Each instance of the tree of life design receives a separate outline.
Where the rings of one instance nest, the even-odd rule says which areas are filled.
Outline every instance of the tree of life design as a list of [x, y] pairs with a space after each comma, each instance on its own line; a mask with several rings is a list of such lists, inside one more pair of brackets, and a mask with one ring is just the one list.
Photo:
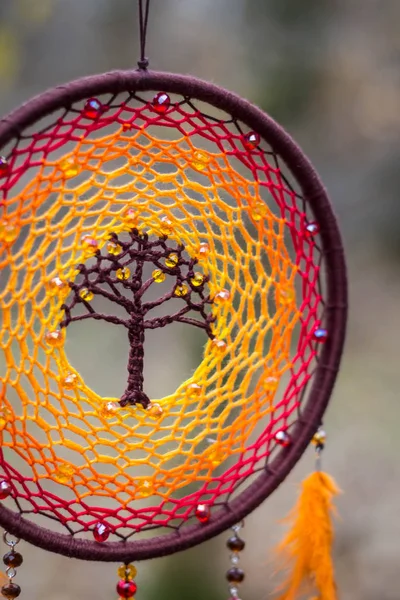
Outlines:
[[[67, 327], [70, 323], [87, 319], [103, 320], [126, 328], [130, 347], [127, 369], [128, 375], [126, 388], [119, 402], [121, 406], [140, 404], [146, 409], [150, 404], [150, 400], [143, 390], [144, 348], [145, 330], [160, 328], [175, 322], [185, 323], [203, 329], [211, 340], [215, 338], [210, 327], [215, 318], [207, 308], [213, 302], [205, 287], [209, 278], [203, 274], [193, 271], [198, 259], [185, 256], [185, 245], [167, 242], [168, 236], [164, 235], [153, 240], [145, 233], [140, 233], [136, 228], [129, 231], [129, 241], [122, 241], [116, 233], [111, 233], [105, 252], [97, 249], [94, 255], [94, 263], [90, 267], [80, 263], [77, 268], [79, 272], [78, 282], [69, 282], [72, 293], [68, 302], [62, 305], [65, 316], [59, 327]], [[90, 302], [96, 296], [100, 296], [123, 308], [127, 314], [126, 318], [115, 315], [96, 312]], [[177, 312], [158, 317], [149, 317], [148, 313], [153, 309], [167, 302], [173, 298], [180, 298], [184, 304]], [[163, 282], [168, 276], [171, 281], [170, 290], [154, 301], [144, 301], [145, 294], [153, 284]], [[144, 270], [147, 263], [154, 267], [151, 277], [145, 280]], [[78, 306], [83, 306], [86, 311], [82, 314], [73, 314]], [[198, 313], [194, 317], [188, 313]]]

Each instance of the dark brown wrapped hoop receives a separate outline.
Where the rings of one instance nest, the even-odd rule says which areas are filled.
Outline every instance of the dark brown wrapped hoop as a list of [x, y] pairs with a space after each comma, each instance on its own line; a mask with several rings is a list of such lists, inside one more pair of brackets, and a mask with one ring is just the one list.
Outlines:
[[135, 71], [117, 71], [85, 78], [52, 89], [34, 98], [0, 121], [0, 148], [4, 147], [17, 133], [53, 112], [74, 102], [104, 93], [118, 93], [126, 91], [161, 91], [180, 94], [205, 102], [230, 114], [260, 134], [283, 160], [301, 187], [303, 195], [319, 223], [322, 252], [325, 258], [327, 285], [325, 313], [329, 336], [322, 350], [305, 407], [292, 435], [293, 443], [281, 451], [277, 457], [255, 481], [226, 507], [214, 513], [210, 522], [188, 526], [181, 531], [139, 541], [100, 543], [94, 541], [80, 540], [39, 527], [5, 507], [0, 506], [0, 525], [12, 534], [44, 549], [71, 557], [87, 560], [131, 562], [166, 555], [189, 548], [220, 533], [245, 517], [278, 487], [301, 457], [320, 423], [330, 397], [338, 370], [344, 342], [347, 311], [347, 285], [345, 260], [339, 229], [325, 190], [309, 161], [286, 132], [258, 108], [234, 94], [212, 84], [187, 76], [139, 70]]

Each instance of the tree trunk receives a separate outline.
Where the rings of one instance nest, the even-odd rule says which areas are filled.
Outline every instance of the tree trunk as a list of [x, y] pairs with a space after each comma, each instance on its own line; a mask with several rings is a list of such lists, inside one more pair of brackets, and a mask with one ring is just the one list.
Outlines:
[[128, 371], [128, 379], [126, 389], [120, 400], [120, 405], [125, 406], [128, 404], [140, 404], [146, 409], [150, 402], [148, 397], [143, 391], [144, 348], [144, 342], [145, 338], [144, 331], [144, 318], [139, 308], [137, 313], [131, 315], [128, 337], [130, 346], [129, 358], [127, 367]]

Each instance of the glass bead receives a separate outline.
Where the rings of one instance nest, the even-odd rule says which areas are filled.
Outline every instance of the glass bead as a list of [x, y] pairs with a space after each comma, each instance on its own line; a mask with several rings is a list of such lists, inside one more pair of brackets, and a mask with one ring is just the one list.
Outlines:
[[187, 390], [188, 395], [192, 397], [197, 397], [201, 396], [202, 392], [203, 391], [201, 386], [199, 384], [195, 383], [192, 383], [188, 385]]
[[166, 280], [166, 275], [163, 271], [159, 269], [155, 269], [152, 273], [152, 276], [155, 282], [157, 283], [161, 283]]
[[3, 500], [7, 498], [11, 493], [11, 487], [7, 480], [1, 480], [0, 483], [0, 500]]
[[220, 465], [222, 462], [224, 458], [221, 452], [220, 452], [216, 450], [210, 453], [208, 457], [212, 467], [216, 467]]
[[0, 156], [0, 178], [4, 178], [5, 177], [9, 174], [10, 170], [10, 167], [8, 162], [6, 158], [2, 156]]
[[151, 417], [156, 419], [161, 417], [163, 413], [163, 410], [160, 404], [150, 402], [150, 403], [147, 407], [147, 411]]
[[87, 302], [90, 302], [94, 297], [94, 295], [92, 291], [87, 288], [83, 288], [79, 291], [79, 295], [81, 299]]
[[76, 373], [70, 372], [69, 372], [62, 378], [61, 382], [63, 387], [67, 389], [74, 389], [76, 386], [78, 382], [78, 377]]
[[208, 244], [206, 243], [201, 243], [199, 247], [198, 258], [200, 259], [198, 260], [207, 258], [210, 252], [210, 248]]
[[204, 282], [204, 275], [200, 273], [195, 273], [192, 279], [191, 280], [192, 285], [195, 287], [200, 287]]
[[260, 143], [260, 135], [257, 133], [252, 131], [246, 134], [243, 139], [243, 144], [247, 151], [255, 150]]
[[104, 110], [104, 108], [101, 102], [95, 98], [91, 98], [86, 101], [83, 111], [83, 114], [86, 118], [95, 119], [101, 115]]
[[7, 243], [11, 243], [15, 241], [18, 236], [18, 230], [16, 226], [10, 223], [4, 222], [4, 223], [0, 224], [0, 239], [3, 241]]
[[191, 162], [191, 166], [196, 170], [201, 172], [204, 171], [207, 167], [209, 162], [209, 158], [206, 154], [199, 151], [196, 151], [194, 155], [194, 160]]
[[64, 341], [64, 336], [62, 331], [58, 329], [57, 330], [49, 331], [45, 334], [45, 339], [47, 344], [52, 347], [59, 347], [63, 345]]
[[322, 328], [318, 328], [314, 331], [313, 336], [314, 341], [321, 343], [325, 342], [326, 341], [328, 337], [328, 333], [326, 329]]
[[195, 515], [199, 522], [204, 524], [206, 523], [210, 520], [211, 512], [209, 506], [205, 504], [198, 504], [195, 511]]
[[11, 600], [12, 599], [16, 598], [20, 595], [21, 591], [21, 590], [20, 586], [14, 583], [10, 582], [1, 587], [1, 595]]
[[286, 431], [282, 430], [279, 430], [275, 435], [275, 439], [277, 443], [283, 447], [288, 447], [291, 443], [291, 439], [289, 435]]
[[144, 480], [138, 487], [138, 491], [141, 497], [146, 498], [152, 495], [153, 493], [153, 487], [151, 482], [147, 480]]
[[135, 209], [130, 207], [125, 211], [124, 216], [125, 220], [133, 227], [137, 222], [138, 218], [138, 214]]
[[306, 225], [306, 235], [309, 237], [313, 237], [313, 236], [318, 234], [320, 230], [319, 224], [316, 222], [311, 222]]
[[314, 435], [312, 439], [312, 443], [317, 447], [322, 447], [325, 445], [326, 439], [326, 433], [323, 429], [319, 429]]
[[118, 576], [122, 579], [126, 580], [130, 580], [134, 578], [137, 574], [137, 570], [134, 565], [130, 564], [126, 565], [125, 563], [118, 568]]
[[187, 295], [189, 291], [189, 289], [187, 285], [185, 284], [180, 284], [182, 285], [177, 285], [174, 292], [174, 295], [178, 297], [183, 297]]
[[58, 293], [69, 290], [70, 289], [68, 283], [60, 278], [60, 277], [57, 276], [53, 278], [48, 282], [48, 290], [54, 293]]
[[172, 253], [168, 255], [168, 256], [165, 260], [165, 265], [170, 268], [171, 268], [175, 267], [178, 263], [179, 262], [179, 258], [177, 254], [176, 253]]
[[235, 552], [239, 552], [243, 550], [245, 546], [245, 542], [240, 538], [237, 536], [233, 536], [228, 539], [227, 544], [228, 549], [229, 549]]
[[0, 411], [0, 431], [1, 431], [6, 427], [7, 423], [13, 419], [13, 412], [9, 409], [7, 407], [3, 407]]
[[293, 290], [291, 289], [283, 289], [279, 290], [279, 301], [281, 305], [287, 305], [292, 303], [295, 299], [295, 294]]
[[169, 95], [163, 92], [159, 92], [154, 96], [153, 101], [153, 107], [154, 109], [157, 113], [162, 114], [166, 113], [166, 112], [170, 106], [170, 99]]
[[127, 581], [123, 579], [121, 579], [118, 583], [116, 588], [118, 593], [121, 598], [132, 598], [137, 590], [137, 586], [135, 582], [133, 581]]
[[111, 531], [108, 525], [104, 523], [100, 522], [97, 522], [93, 530], [93, 536], [95, 540], [96, 541], [100, 543], [104, 542], [109, 538]]
[[230, 557], [232, 565], [237, 565], [239, 562], [239, 558], [238, 554], [234, 554]]
[[107, 245], [107, 251], [110, 255], [117, 256], [122, 252], [122, 246], [116, 242], [112, 241], [110, 241]]
[[66, 177], [69, 178], [75, 177], [79, 172], [79, 165], [72, 160], [70, 159], [66, 159], [61, 163], [60, 167]]
[[21, 566], [23, 562], [23, 558], [21, 554], [12, 550], [10, 552], [6, 553], [3, 557], [3, 563], [8, 567], [17, 568]]
[[75, 471], [74, 467], [71, 466], [73, 465], [65, 464], [61, 464], [55, 473], [55, 478], [58, 482], [63, 484], [68, 483], [71, 481], [71, 477], [74, 475]]
[[127, 280], [130, 276], [131, 272], [129, 268], [127, 267], [121, 267], [123, 268], [119, 268], [116, 272], [116, 275], [117, 279], [122, 280], [120, 281]]
[[222, 353], [223, 352], [226, 350], [227, 346], [226, 342], [217, 338], [214, 338], [212, 341], [213, 346], [217, 351]]
[[237, 585], [230, 585], [229, 588], [229, 590], [232, 595], [232, 596], [234, 599], [238, 599], [239, 589], [235, 586]]
[[172, 233], [173, 229], [172, 223], [170, 219], [167, 219], [169, 218], [165, 216], [161, 218], [160, 229], [161, 233], [164, 235], [169, 235]]
[[99, 411], [100, 416], [104, 417], [105, 418], [109, 418], [113, 416], [120, 409], [120, 405], [118, 402], [112, 401], [111, 401], [104, 402]]
[[231, 296], [230, 291], [226, 289], [223, 289], [221, 290], [215, 294], [214, 301], [215, 302], [219, 303], [223, 303], [229, 300]]
[[82, 246], [86, 254], [93, 254], [97, 252], [98, 248], [98, 242], [96, 239], [89, 235], [84, 235], [81, 240]]
[[226, 579], [231, 583], [240, 583], [244, 581], [245, 575], [243, 570], [237, 567], [233, 567], [227, 571], [226, 575]]
[[252, 208], [252, 216], [255, 221], [260, 221], [265, 217], [266, 217], [268, 213], [268, 209], [266, 205], [260, 202], [255, 204]]

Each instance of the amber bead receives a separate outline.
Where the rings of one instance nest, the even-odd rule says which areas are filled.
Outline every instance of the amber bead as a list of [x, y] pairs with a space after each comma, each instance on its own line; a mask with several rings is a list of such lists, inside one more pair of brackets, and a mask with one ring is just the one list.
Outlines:
[[1, 594], [5, 597], [9, 599], [13, 599], [18, 597], [21, 593], [21, 589], [19, 585], [18, 585], [14, 583], [10, 582], [1, 587]]
[[240, 538], [237, 536], [233, 536], [227, 540], [227, 548], [234, 552], [239, 552], [243, 550], [245, 546], [245, 542]]
[[117, 591], [118, 595], [122, 598], [131, 598], [135, 593], [137, 589], [137, 586], [135, 582], [131, 580], [132, 581], [128, 581], [126, 580], [122, 579], [118, 582], [117, 587]]
[[237, 567], [233, 567], [227, 571], [226, 575], [226, 579], [231, 583], [241, 583], [244, 579], [245, 575], [243, 570]]
[[3, 561], [6, 566], [9, 567], [15, 568], [20, 567], [23, 562], [23, 558], [21, 554], [12, 550], [10, 552], [6, 553], [3, 557]]
[[136, 576], [137, 572], [137, 570], [134, 565], [130, 564], [122, 564], [118, 569], [118, 574], [121, 579], [127, 580], [131, 580]]

